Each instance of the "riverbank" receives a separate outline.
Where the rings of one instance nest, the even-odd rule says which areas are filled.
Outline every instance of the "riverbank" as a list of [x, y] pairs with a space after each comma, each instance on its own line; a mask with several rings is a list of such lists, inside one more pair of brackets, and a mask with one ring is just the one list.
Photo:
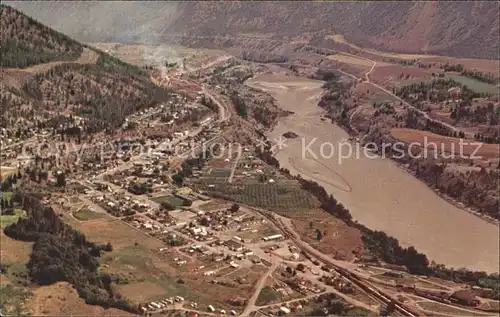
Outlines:
[[279, 75], [266, 75], [249, 80], [248, 84], [255, 88], [265, 90], [276, 98], [281, 108], [295, 113], [283, 118], [269, 134], [270, 140], [290, 131], [298, 134], [300, 138], [287, 140], [287, 147], [275, 154], [282, 168], [286, 168], [293, 174], [299, 174], [306, 179], [312, 179], [316, 181], [351, 211], [353, 217], [361, 223], [372, 229], [386, 232], [399, 240], [403, 246], [414, 246], [420, 251], [428, 255], [431, 260], [453, 267], [467, 267], [472, 269], [493, 272], [498, 270], [498, 227], [483, 220], [448, 203], [422, 182], [414, 177], [393, 161], [380, 158], [371, 159], [364, 156], [346, 159], [341, 164], [332, 159], [301, 157], [301, 139], [317, 139], [318, 143], [312, 146], [313, 152], [320, 153], [320, 143], [329, 142], [337, 146], [350, 136], [337, 125], [320, 120], [323, 110], [316, 105], [322, 93], [322, 82], [312, 80]]

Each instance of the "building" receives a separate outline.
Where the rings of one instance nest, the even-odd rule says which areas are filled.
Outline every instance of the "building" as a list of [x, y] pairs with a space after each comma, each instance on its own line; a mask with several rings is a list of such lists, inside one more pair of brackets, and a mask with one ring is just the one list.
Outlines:
[[283, 235], [281, 234], [274, 234], [276, 235], [272, 235], [265, 237], [261, 238], [265, 241], [271, 241], [276, 240], [283, 239]]
[[234, 268], [238, 268], [240, 266], [238, 264], [233, 261], [230, 263], [230, 266]]
[[244, 247], [243, 244], [240, 243], [234, 240], [226, 240], [224, 244], [231, 250], [233, 251], [240, 252], [242, 251]]
[[280, 313], [284, 315], [286, 315], [290, 313], [291, 311], [289, 308], [285, 307], [280, 307]]

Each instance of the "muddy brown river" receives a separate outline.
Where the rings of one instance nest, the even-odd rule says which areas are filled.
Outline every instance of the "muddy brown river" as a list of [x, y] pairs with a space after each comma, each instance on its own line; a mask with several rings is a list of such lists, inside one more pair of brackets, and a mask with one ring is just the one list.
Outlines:
[[[344, 130], [328, 121], [323, 121], [319, 118], [323, 112], [317, 105], [322, 91], [322, 82], [301, 78], [275, 74], [267, 74], [248, 80], [246, 85], [266, 91], [276, 98], [282, 108], [295, 113], [283, 119], [268, 136], [273, 140], [289, 130], [300, 136], [294, 139], [288, 139], [276, 156], [282, 167], [289, 169], [292, 174], [298, 174], [307, 179], [314, 179], [350, 210], [353, 217], [361, 223], [375, 230], [381, 230], [395, 237], [405, 246], [413, 245], [435, 262], [458, 268], [463, 267], [490, 272], [498, 272], [499, 262], [499, 228], [447, 202], [410, 174], [400, 168], [391, 160], [364, 153], [364, 149], [351, 145], [351, 156], [347, 145], [341, 145], [348, 136]], [[339, 158], [340, 149], [348, 158]]]

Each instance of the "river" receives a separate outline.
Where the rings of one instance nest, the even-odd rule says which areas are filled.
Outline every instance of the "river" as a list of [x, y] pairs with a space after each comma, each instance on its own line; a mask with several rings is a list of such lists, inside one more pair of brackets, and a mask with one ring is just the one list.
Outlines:
[[348, 147], [339, 145], [349, 136], [346, 132], [328, 120], [321, 121], [323, 110], [317, 106], [322, 90], [322, 82], [308, 79], [277, 74], [266, 74], [246, 81], [248, 86], [269, 92], [278, 102], [282, 109], [295, 112], [294, 114], [282, 119], [269, 134], [270, 139], [279, 138], [284, 132], [293, 131], [300, 136], [294, 139], [288, 139], [276, 155], [282, 167], [289, 169], [292, 174], [298, 174], [307, 179], [313, 179], [320, 184], [339, 201], [349, 209], [354, 218], [371, 229], [384, 231], [398, 239], [403, 246], [413, 246], [427, 255], [430, 260], [456, 268], [462, 267], [489, 272], [497, 272], [499, 265], [499, 228], [451, 204], [440, 197], [423, 183], [396, 165], [393, 161], [364, 153], [364, 149], [351, 144], [353, 153], [350, 157], [339, 160], [338, 152], [342, 147], [344, 155], [348, 153]]

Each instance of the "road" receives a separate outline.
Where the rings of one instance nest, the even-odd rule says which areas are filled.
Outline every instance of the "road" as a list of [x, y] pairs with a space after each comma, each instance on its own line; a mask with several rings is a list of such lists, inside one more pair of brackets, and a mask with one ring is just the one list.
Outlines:
[[415, 316], [414, 311], [410, 309], [400, 302], [396, 300], [390, 295], [359, 278], [357, 273], [352, 267], [353, 264], [347, 262], [334, 260], [328, 255], [317, 250], [307, 243], [301, 240], [300, 236], [296, 232], [289, 219], [280, 216], [263, 209], [257, 208], [253, 208], [270, 220], [290, 238], [303, 253], [308, 254], [318, 259], [324, 263], [330, 265], [336, 269], [336, 271], [352, 284], [362, 288], [366, 292], [375, 297], [383, 303], [387, 304], [392, 301], [396, 301], [396, 310], [402, 313], [406, 316]]
[[204, 84], [202, 86], [202, 90], [204, 94], [208, 97], [216, 104], [219, 109], [219, 121], [220, 123], [229, 121], [231, 114], [228, 107], [221, 102], [215, 97], [214, 97], [213, 93], [208, 90]]
[[242, 154], [241, 149], [240, 147], [238, 153], [238, 154], [235, 160], [232, 165], [230, 174], [227, 181], [228, 183], [232, 183], [234, 175], [235, 172]]
[[256, 290], [248, 301], [246, 306], [244, 310], [240, 315], [243, 316], [248, 316], [250, 312], [257, 310], [256, 301], [263, 287], [264, 287], [268, 277], [275, 271], [279, 264], [275, 262], [272, 265], [266, 273], [259, 281], [256, 286]]
[[365, 74], [365, 78], [367, 83], [371, 83], [369, 76], [373, 71], [376, 66], [377, 62], [376, 64], [376, 61], [373, 61], [372, 60], [373, 64], [370, 70]]

